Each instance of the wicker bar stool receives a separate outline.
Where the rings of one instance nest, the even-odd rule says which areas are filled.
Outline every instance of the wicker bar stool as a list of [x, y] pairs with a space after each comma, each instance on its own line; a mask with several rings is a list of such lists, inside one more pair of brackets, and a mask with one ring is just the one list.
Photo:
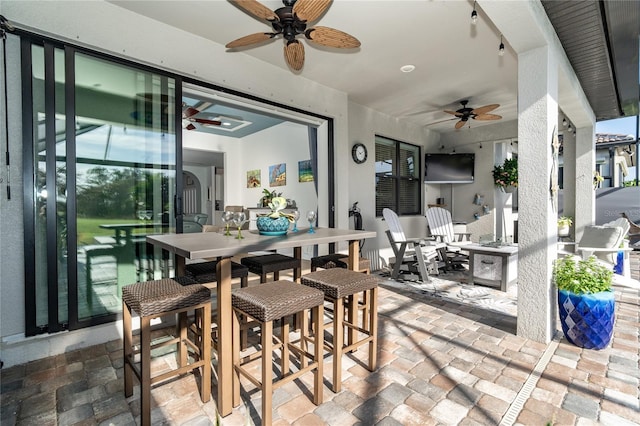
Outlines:
[[241, 259], [241, 263], [247, 267], [251, 273], [260, 275], [260, 282], [264, 284], [267, 280], [267, 274], [273, 273], [273, 281], [279, 281], [279, 272], [283, 270], [294, 269], [294, 282], [299, 278], [297, 275], [301, 267], [301, 259], [275, 253], [273, 254], [261, 255], [245, 257]]
[[[216, 268], [219, 261], [206, 261], [208, 262], [194, 263], [185, 265], [185, 274], [201, 284], [205, 284], [213, 282], [217, 282]], [[231, 262], [231, 279], [238, 278], [241, 280], [241, 287], [248, 287], [248, 277], [249, 269], [245, 266], [236, 262]]]
[[[186, 276], [191, 278], [196, 282], [202, 284], [217, 282], [217, 274], [216, 269], [218, 262], [217, 260], [198, 263], [189, 264], [185, 266], [185, 272]], [[241, 287], [248, 287], [248, 277], [249, 269], [245, 266], [236, 262], [231, 262], [231, 279], [240, 278]], [[212, 324], [212, 345], [214, 351], [217, 351], [217, 331], [216, 324]], [[247, 340], [247, 332], [245, 328], [241, 335], [241, 347], [245, 349]], [[194, 323], [192, 327], [196, 333], [199, 325]], [[212, 310], [212, 318], [216, 318], [217, 312]], [[196, 318], [197, 323], [200, 318]]]
[[[348, 257], [348, 254], [336, 253], [324, 255], [311, 258], [310, 264], [312, 273], [319, 268], [324, 269], [329, 269], [337, 267], [341, 268], [348, 269], [347, 261]], [[371, 262], [369, 259], [360, 257], [359, 260], [358, 271], [369, 274], [371, 267]]]
[[[332, 388], [335, 393], [340, 392], [341, 388], [342, 366], [342, 357], [345, 353], [350, 352], [362, 345], [369, 344], [368, 363], [368, 369], [373, 372], [377, 366], [377, 305], [378, 281], [376, 277], [347, 269], [339, 268], [332, 268], [324, 270], [312, 272], [302, 277], [300, 281], [303, 285], [319, 289], [324, 293], [325, 300], [333, 305], [333, 317], [332, 321], [323, 325], [323, 330], [332, 326], [333, 331], [329, 340], [325, 339], [325, 345], [333, 355], [333, 367]], [[358, 297], [361, 292], [369, 301], [369, 308], [361, 326], [358, 323]], [[348, 333], [345, 343], [345, 329]], [[345, 308], [347, 312], [347, 317], [345, 320]]]
[[[240, 405], [240, 375], [245, 377], [262, 391], [262, 424], [270, 426], [272, 415], [272, 391], [310, 371], [314, 372], [313, 404], [318, 405], [323, 402], [323, 350], [322, 333], [315, 333], [310, 339], [306, 334], [308, 329], [307, 310], [311, 310], [315, 319], [315, 330], [321, 330], [323, 314], [323, 295], [321, 291], [288, 281], [282, 280], [251, 287], [234, 290], [232, 294], [233, 318], [233, 362], [235, 373], [233, 377], [233, 406]], [[261, 342], [259, 351], [240, 359], [240, 315], [249, 317], [260, 326]], [[289, 340], [289, 321], [285, 320], [281, 321], [281, 330], [280, 341], [274, 345], [273, 320], [283, 319], [294, 314], [301, 314], [304, 320], [300, 331], [301, 335], [297, 345]], [[275, 382], [272, 363], [274, 351], [280, 348], [280, 371]], [[251, 363], [259, 358], [261, 359], [261, 377], [257, 378], [251, 372]], [[297, 354], [297, 372], [290, 369], [290, 357]], [[313, 354], [307, 351], [308, 341], [313, 345]]]
[[[348, 269], [348, 254], [336, 253], [311, 258], [311, 272], [315, 272], [319, 268], [324, 269], [339, 268]], [[365, 330], [368, 324], [367, 319], [369, 314], [370, 302], [369, 293], [366, 291], [362, 299], [358, 301], [358, 307], [362, 312], [362, 320]], [[358, 271], [362, 273], [370, 274], [371, 267], [371, 263], [370, 259], [360, 257], [359, 260]]]
[[[183, 374], [201, 367], [200, 389], [202, 402], [207, 402], [211, 395], [211, 339], [198, 339], [197, 343], [188, 339], [187, 311], [197, 311], [202, 319], [202, 330], [211, 329], [211, 306], [209, 289], [201, 285], [183, 285], [179, 282], [193, 282], [189, 279], [179, 278], [140, 282], [122, 288], [123, 312], [123, 335], [124, 379], [125, 397], [133, 395], [133, 374], [140, 381], [141, 425], [151, 425], [151, 386], [170, 377]], [[155, 376], [151, 378], [151, 351], [156, 348], [177, 343], [178, 368]], [[151, 320], [155, 318], [178, 314], [176, 338], [154, 345], [151, 344]], [[134, 311], [140, 317], [139, 350], [134, 347], [132, 327], [132, 315]], [[188, 363], [189, 348], [194, 362]]]

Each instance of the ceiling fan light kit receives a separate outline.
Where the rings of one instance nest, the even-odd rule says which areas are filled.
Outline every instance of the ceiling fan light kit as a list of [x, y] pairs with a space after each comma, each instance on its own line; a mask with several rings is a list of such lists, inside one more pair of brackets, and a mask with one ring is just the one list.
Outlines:
[[284, 7], [272, 11], [256, 0], [234, 0], [234, 4], [255, 17], [268, 21], [274, 32], [270, 33], [258, 33], [245, 36], [230, 42], [225, 46], [229, 49], [247, 46], [269, 40], [281, 35], [285, 42], [284, 53], [285, 60], [292, 70], [298, 71], [303, 68], [305, 57], [304, 46], [296, 37], [302, 34], [307, 40], [324, 46], [344, 49], [360, 47], [360, 40], [342, 31], [327, 27], [318, 26], [307, 28], [307, 24], [320, 18], [326, 11], [331, 4], [331, 0], [283, 0]]
[[474, 26], [477, 22], [478, 16], [476, 9], [476, 1], [474, 0], [473, 10], [471, 14], [471, 22]]

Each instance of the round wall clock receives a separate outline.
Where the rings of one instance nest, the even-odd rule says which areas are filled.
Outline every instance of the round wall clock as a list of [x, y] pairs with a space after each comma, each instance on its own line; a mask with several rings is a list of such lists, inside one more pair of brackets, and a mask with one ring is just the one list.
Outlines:
[[367, 149], [365, 145], [361, 143], [357, 143], [353, 145], [352, 151], [352, 155], [353, 159], [357, 164], [361, 164], [365, 162], [367, 159]]

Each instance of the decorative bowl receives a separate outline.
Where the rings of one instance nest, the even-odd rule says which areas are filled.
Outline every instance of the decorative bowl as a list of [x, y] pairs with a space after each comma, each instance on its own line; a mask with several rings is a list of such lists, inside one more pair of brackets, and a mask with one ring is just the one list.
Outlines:
[[259, 216], [256, 221], [256, 225], [258, 229], [260, 234], [265, 235], [285, 235], [287, 232], [290, 224], [289, 220], [285, 217], [281, 217], [274, 219], [268, 216]]

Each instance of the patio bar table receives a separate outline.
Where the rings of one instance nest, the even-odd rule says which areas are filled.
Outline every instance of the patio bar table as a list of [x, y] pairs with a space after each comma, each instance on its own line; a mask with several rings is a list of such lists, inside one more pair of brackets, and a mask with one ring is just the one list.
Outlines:
[[[229, 237], [218, 233], [198, 233], [151, 235], [147, 236], [147, 242], [176, 254], [176, 270], [178, 275], [184, 272], [185, 259], [219, 259], [216, 272], [218, 279], [216, 288], [217, 296], [217, 320], [219, 336], [217, 376], [218, 380], [218, 390], [217, 401], [219, 413], [224, 417], [232, 412], [232, 340], [231, 275], [231, 256], [247, 252], [293, 248], [295, 258], [301, 258], [303, 246], [307, 246], [349, 241], [348, 269], [356, 270], [359, 260], [359, 239], [376, 238], [376, 232], [328, 228], [314, 228], [315, 233], [308, 233], [306, 229], [301, 229], [297, 232], [290, 232], [282, 236], [269, 236], [261, 235], [256, 231], [242, 230], [243, 239], [235, 239], [235, 233]], [[297, 278], [302, 274], [299, 269], [294, 274]]]

